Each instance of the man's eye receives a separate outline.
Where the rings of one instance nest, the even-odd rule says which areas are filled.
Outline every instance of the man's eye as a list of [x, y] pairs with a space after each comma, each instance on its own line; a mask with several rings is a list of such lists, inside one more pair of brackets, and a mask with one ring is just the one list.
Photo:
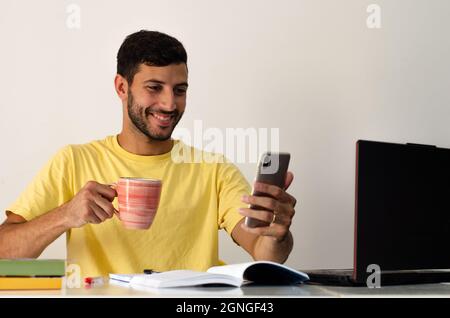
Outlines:
[[147, 86], [147, 88], [151, 91], [157, 91], [161, 90], [161, 87], [159, 86]]
[[185, 95], [187, 90], [188, 89], [182, 88], [176, 88], [174, 91], [176, 95]]

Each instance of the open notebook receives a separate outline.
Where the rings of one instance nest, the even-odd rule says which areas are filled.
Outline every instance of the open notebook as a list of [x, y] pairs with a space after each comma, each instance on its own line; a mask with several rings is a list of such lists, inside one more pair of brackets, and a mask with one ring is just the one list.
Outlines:
[[154, 288], [177, 287], [208, 285], [226, 285], [238, 287], [251, 283], [284, 285], [299, 284], [309, 280], [308, 275], [283, 265], [277, 263], [266, 261], [258, 261], [245, 263], [211, 267], [205, 272], [186, 270], [176, 270], [159, 273], [147, 274], [136, 274], [132, 275], [124, 274], [109, 274], [110, 280], [120, 281], [128, 283], [132, 286], [140, 286]]

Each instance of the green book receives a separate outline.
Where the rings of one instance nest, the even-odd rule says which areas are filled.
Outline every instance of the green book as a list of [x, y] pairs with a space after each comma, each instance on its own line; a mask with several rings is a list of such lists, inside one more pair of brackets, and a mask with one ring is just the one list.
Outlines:
[[0, 276], [65, 276], [65, 260], [53, 259], [0, 259]]

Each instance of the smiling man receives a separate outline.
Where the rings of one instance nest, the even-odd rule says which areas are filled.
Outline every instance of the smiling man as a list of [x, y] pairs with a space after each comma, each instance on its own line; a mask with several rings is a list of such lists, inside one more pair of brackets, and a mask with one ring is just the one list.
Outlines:
[[[266, 198], [250, 196], [250, 186], [234, 164], [227, 162], [205, 163], [173, 162], [171, 154], [172, 149], [183, 142], [171, 138], [172, 132], [185, 111], [188, 82], [187, 55], [183, 45], [176, 39], [163, 33], [143, 30], [128, 36], [120, 47], [117, 57], [117, 74], [115, 78], [115, 89], [122, 102], [123, 114], [123, 127], [119, 134], [81, 145], [69, 145], [59, 150], [36, 176], [17, 200], [6, 209], [7, 219], [0, 227], [0, 258], [34, 258], [39, 256], [45, 248], [62, 234], [67, 232], [67, 257], [70, 263], [78, 263], [84, 276], [106, 275], [110, 273], [135, 273], [147, 268], [163, 271], [181, 268], [203, 270], [222, 263], [218, 257], [218, 229], [225, 229], [254, 259], [284, 262], [292, 249], [293, 241], [289, 228], [293, 218], [296, 199], [285, 191], [294, 178], [291, 172], [287, 174], [285, 189], [256, 183], [255, 190], [268, 194]], [[157, 215], [149, 230], [130, 230], [125, 228], [115, 215], [117, 192], [107, 184], [117, 181], [120, 176], [127, 176], [162, 179], [163, 187]], [[244, 215], [270, 222], [270, 226], [252, 229], [245, 226], [243, 220]], [[268, 211], [258, 211], [246, 208], [251, 203], [268, 209]]]

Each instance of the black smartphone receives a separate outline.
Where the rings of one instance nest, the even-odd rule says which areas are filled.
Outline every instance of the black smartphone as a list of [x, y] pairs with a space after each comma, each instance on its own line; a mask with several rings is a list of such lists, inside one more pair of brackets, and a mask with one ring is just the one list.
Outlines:
[[[266, 152], [262, 154], [257, 166], [256, 181], [284, 188], [286, 176], [288, 169], [290, 158], [290, 153], [282, 152]], [[256, 227], [263, 227], [268, 226], [271, 224], [257, 219], [246, 217], [245, 222], [246, 226], [253, 228]], [[270, 196], [270, 195], [256, 191], [253, 188], [252, 195], [257, 196]], [[253, 209], [263, 210], [267, 210], [269, 209], [254, 205], [248, 206]]]

